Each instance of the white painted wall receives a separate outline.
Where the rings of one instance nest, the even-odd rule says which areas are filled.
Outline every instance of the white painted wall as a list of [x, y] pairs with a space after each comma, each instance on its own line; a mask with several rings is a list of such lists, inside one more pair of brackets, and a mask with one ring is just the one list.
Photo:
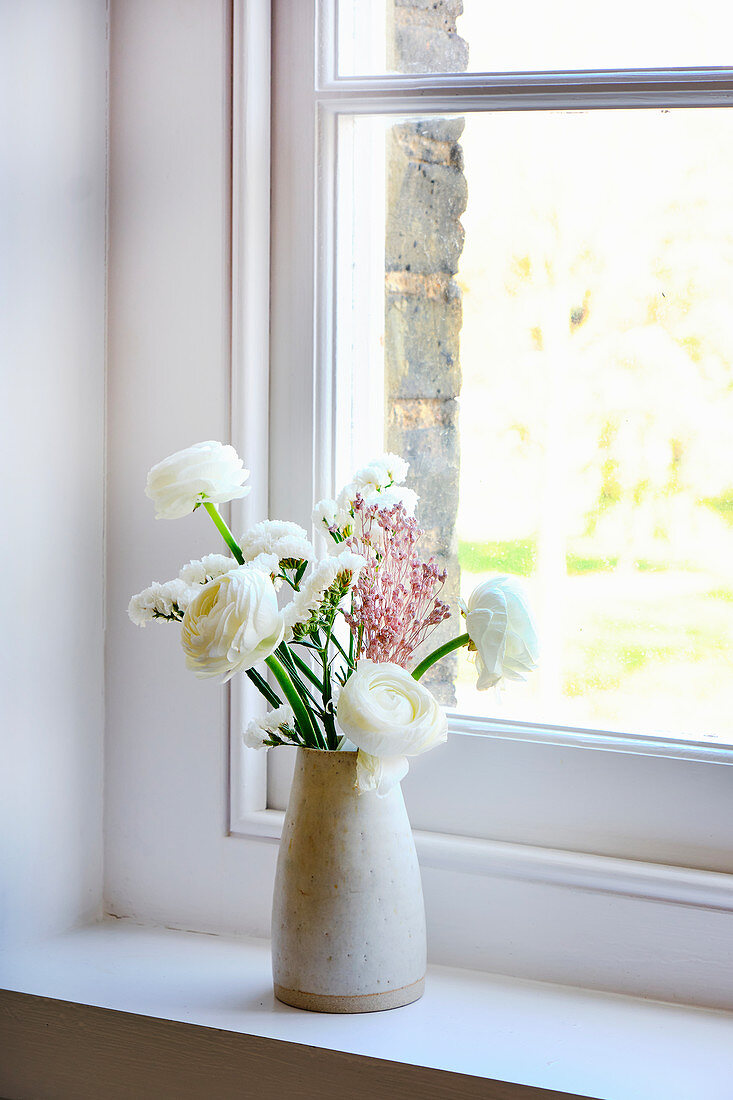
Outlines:
[[101, 902], [103, 662], [106, 76], [106, 0], [25, 0], [0, 7], [0, 101], [3, 105], [0, 214], [0, 335], [4, 389], [1, 441], [4, 494], [0, 565], [4, 581], [2, 639], [2, 763], [0, 767], [0, 944], [6, 945], [67, 928], [96, 916]]
[[111, 23], [109, 381], [108, 597], [105, 904], [109, 912], [195, 929], [214, 928], [267, 934], [276, 846], [227, 837], [228, 695], [218, 683], [196, 680], [184, 668], [177, 627], [151, 623], [144, 631], [133, 627], [125, 614], [130, 595], [151, 582], [175, 576], [183, 562], [225, 547], [203, 511], [174, 522], [158, 521], [144, 491], [147, 468], [176, 449], [207, 438], [227, 440], [230, 434], [230, 5], [224, 0], [124, 0], [113, 4]]

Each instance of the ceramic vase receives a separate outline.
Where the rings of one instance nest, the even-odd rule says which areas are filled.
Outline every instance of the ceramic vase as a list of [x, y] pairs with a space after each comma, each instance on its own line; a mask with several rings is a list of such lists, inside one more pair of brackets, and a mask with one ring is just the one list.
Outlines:
[[423, 994], [426, 962], [425, 916], [421, 880], [415, 845], [399, 784], [384, 797], [356, 790], [356, 752], [326, 752], [299, 747], [277, 864], [272, 917], [272, 953], [275, 996], [286, 1004], [317, 1011], [345, 1013], [376, 1011], [407, 1005]]

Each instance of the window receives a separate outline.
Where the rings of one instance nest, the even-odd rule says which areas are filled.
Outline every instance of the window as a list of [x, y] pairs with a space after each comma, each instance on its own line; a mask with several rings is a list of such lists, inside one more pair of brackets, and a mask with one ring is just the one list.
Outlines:
[[[543, 697], [514, 698], [492, 715], [459, 666], [453, 739], [438, 761], [421, 760], [405, 786], [414, 824], [423, 829], [723, 870], [727, 843], [721, 803], [703, 795], [692, 820], [679, 821], [682, 791], [728, 788], [725, 704], [731, 627], [723, 573], [703, 578], [702, 591], [716, 594], [684, 625], [663, 623], [664, 595], [650, 601], [642, 622], [638, 601], [614, 617], [626, 580], [607, 542], [587, 536], [612, 488], [623, 446], [612, 437], [629, 412], [609, 399], [597, 375], [611, 373], [603, 354], [615, 322], [622, 335], [630, 326], [618, 311], [653, 309], [648, 285], [633, 304], [611, 302], [591, 342], [588, 293], [601, 294], [599, 274], [585, 280], [584, 264], [623, 286], [627, 269], [651, 278], [671, 225], [660, 216], [643, 242], [632, 245], [653, 210], [679, 208], [682, 181], [691, 189], [703, 245], [726, 214], [724, 166], [711, 196], [711, 176], [701, 177], [711, 148], [731, 148], [731, 122], [711, 73], [581, 74], [512, 77], [417, 75], [398, 27], [416, 27], [421, 5], [386, 5], [386, 24], [373, 6], [321, 4], [318, 34], [314, 14], [274, 8], [272, 434], [311, 456], [294, 479], [279, 444], [272, 445], [271, 515], [294, 514], [307, 523], [307, 502], [332, 492], [358, 461], [385, 443], [413, 459], [422, 491], [423, 525], [460, 541], [465, 584], [472, 583], [471, 558], [518, 572], [538, 553], [531, 525], [541, 530], [540, 574], [560, 555], [570, 564], [570, 603], [586, 603], [571, 638], [593, 633], [582, 658], [571, 652], [564, 670], [546, 649]], [[665, 697], [680, 690], [680, 669], [675, 662], [655, 691], [663, 697], [654, 715], [654, 674], [641, 695], [625, 692], [635, 659], [646, 659], [649, 632], [658, 632], [658, 651], [674, 644], [674, 632], [704, 633], [706, 615], [722, 623], [711, 646], [709, 674], [722, 685], [709, 711], [690, 703], [702, 693], [690, 686], [683, 705]], [[668, 414], [706, 417], [706, 464], [722, 467], [708, 496], [727, 500], [725, 477], [733, 478], [724, 423], [713, 416], [717, 397], [681, 402]], [[546, 276], [566, 323], [560, 334], [541, 294], [522, 267], [541, 264], [553, 220], [566, 269]], [[651, 367], [632, 403], [637, 434], [654, 415], [663, 390]], [[289, 780], [287, 754], [270, 754], [269, 806], [284, 808]], [[382, 76], [365, 65], [384, 47], [392, 15], [399, 21], [391, 66], [414, 75]], [[565, 612], [553, 573], [533, 580], [547, 621]], [[512, 469], [481, 512], [489, 481], [472, 470], [479, 455]], [[559, 350], [544, 354], [555, 383], [539, 389], [542, 368], [523, 361], [555, 337]], [[658, 573], [636, 550], [633, 581], [661, 590]], [[617, 350], [611, 390], [638, 351], [630, 343]], [[482, 344], [495, 329], [493, 375], [481, 367]], [[677, 715], [701, 713], [689, 745]], [[534, 209], [515, 241], [519, 200]], [[315, 45], [292, 64], [295, 34]], [[567, 521], [576, 541], [556, 528], [564, 507], [577, 512]], [[497, 266], [467, 279], [493, 247]], [[488, 239], [485, 208], [490, 203], [500, 224]], [[656, 491], [662, 497], [675, 470], [667, 463]], [[407, 164], [424, 185], [394, 179]], [[578, 418], [576, 454], [562, 449]], [[466, 20], [479, 30], [481, 13], [466, 2]], [[571, 414], [567, 391], [588, 390]], [[463, 344], [463, 392], [456, 364], [459, 334]], [[630, 501], [645, 490], [630, 479], [623, 492]], [[429, 373], [428, 390], [413, 387], [418, 370]], [[617, 171], [621, 158], [636, 159], [636, 172]], [[419, 325], [431, 326], [425, 346], [419, 347]], [[731, 536], [721, 521], [719, 555]], [[591, 572], [598, 606], [588, 608]], [[624, 526], [622, 501], [610, 527]], [[461, 229], [467, 178], [466, 245]], [[402, 210], [394, 196], [401, 185], [407, 196]], [[557, 515], [541, 527], [549, 501]], [[450, 350], [440, 357], [436, 328]], [[677, 263], [674, 293], [684, 295]], [[604, 231], [589, 242], [587, 224]], [[493, 393], [490, 419], [480, 413]], [[551, 488], [531, 493], [544, 476]], [[459, 447], [467, 456], [457, 479]], [[455, 670], [443, 688], [455, 691]], [[720, 740], [714, 749], [691, 742]], [[617, 221], [606, 215], [612, 196]], [[455, 25], [445, 31], [455, 49]], [[722, 725], [708, 722], [714, 708]]]

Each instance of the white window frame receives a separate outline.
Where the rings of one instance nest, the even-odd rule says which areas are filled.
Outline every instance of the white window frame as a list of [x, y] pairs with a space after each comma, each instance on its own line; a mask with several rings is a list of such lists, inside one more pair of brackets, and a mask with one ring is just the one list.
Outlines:
[[[272, 151], [272, 337], [270, 349], [270, 514], [308, 522], [308, 503], [333, 492], [335, 381], [335, 276], [334, 259], [336, 123], [340, 113], [527, 109], [722, 105], [732, 103], [733, 70], [511, 75], [387, 76], [341, 79], [336, 76], [332, 0], [319, 4], [276, 0], [274, 6], [274, 87]], [[652, 895], [674, 900], [693, 893], [697, 900], [733, 909], [730, 798], [733, 787], [733, 748], [657, 737], [644, 737], [457, 716], [451, 719], [453, 769], [464, 773], [456, 788], [445, 795], [445, 757], [421, 784], [417, 802], [418, 843], [423, 860], [436, 866], [470, 865], [492, 874], [514, 861], [512, 874], [583, 886], [582, 865], [594, 880], [602, 872], [624, 892], [640, 881], [628, 865], [611, 868], [603, 859], [632, 860], [668, 866], [668, 872], [641, 875]], [[248, 109], [249, 97], [235, 94], [235, 135], [241, 155], [235, 158], [235, 206], [243, 220], [234, 227], [235, 256], [240, 256], [239, 279], [235, 279], [235, 330], [257, 340], [258, 356], [251, 356], [242, 338], [235, 338], [234, 392], [248, 395], [234, 406], [252, 409], [253, 383], [244, 363], [263, 359], [265, 305], [251, 301], [242, 289], [260, 278], [267, 250], [261, 231], [264, 197], [246, 174], [247, 148], [261, 141]], [[232, 834], [278, 838], [284, 814], [267, 806], [266, 766], [261, 755], [240, 748], [240, 718], [251, 704], [246, 684], [234, 689], [232, 736]], [[504, 778], [495, 811], [466, 814], [466, 805], [476, 805], [487, 768]], [[316, 41], [316, 17], [325, 60], [319, 69], [309, 44]], [[544, 781], [530, 799], [526, 777], [540, 770]], [[241, 437], [252, 452], [252, 424], [242, 421]], [[608, 819], [615, 804], [624, 823]], [[518, 776], [513, 790], [506, 791], [506, 777]], [[234, 76], [251, 70], [239, 60]]]

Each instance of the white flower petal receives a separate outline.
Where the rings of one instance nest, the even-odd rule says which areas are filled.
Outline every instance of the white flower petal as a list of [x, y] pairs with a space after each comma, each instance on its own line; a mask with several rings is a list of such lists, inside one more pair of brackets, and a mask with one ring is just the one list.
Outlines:
[[409, 762], [405, 756], [380, 757], [371, 755], [359, 749], [357, 756], [356, 773], [357, 780], [356, 784], [358, 789], [363, 792], [374, 790], [378, 797], [383, 797], [404, 778], [409, 768]]
[[201, 502], [224, 503], [236, 498], [244, 497], [251, 490], [242, 484], [250, 476], [233, 447], [214, 441], [206, 441], [177, 452], [151, 468], [147, 475], [146, 494], [156, 505], [156, 518], [174, 519], [187, 515]]
[[237, 567], [237, 562], [231, 557], [220, 554], [210, 554], [201, 559], [191, 561], [181, 569], [179, 577], [189, 585], [203, 584]]
[[385, 757], [418, 755], [447, 740], [447, 721], [445, 713], [427, 688], [413, 678], [408, 671], [394, 664], [361, 660], [341, 691], [338, 702], [337, 715], [340, 728], [358, 748], [373, 756]]
[[502, 679], [523, 680], [537, 665], [539, 650], [536, 630], [524, 589], [518, 578], [500, 575], [477, 586], [467, 603], [466, 628], [475, 649], [478, 674], [477, 689], [482, 690], [498, 685]]
[[314, 550], [305, 530], [299, 525], [288, 521], [266, 520], [255, 525], [240, 538], [240, 546], [245, 561], [253, 560], [262, 554], [275, 555], [279, 561], [290, 559], [299, 560], [313, 560]]
[[153, 582], [150, 586], [131, 598], [128, 608], [128, 615], [135, 625], [143, 627], [150, 621], [180, 621], [191, 600], [196, 593], [196, 588], [187, 585], [180, 577], [164, 583]]
[[233, 570], [203, 586], [190, 604], [183, 619], [181, 638], [188, 668], [200, 677], [222, 676], [225, 681], [238, 671], [245, 671], [271, 654], [279, 645], [284, 633], [284, 621], [277, 604], [277, 595], [269, 575], [255, 568], [244, 566]]
[[242, 736], [245, 746], [257, 749], [265, 747], [265, 742], [270, 740], [273, 732], [278, 732], [283, 736], [287, 736], [294, 727], [294, 716], [292, 710], [288, 704], [284, 704], [263, 715], [251, 720], [243, 730]]

